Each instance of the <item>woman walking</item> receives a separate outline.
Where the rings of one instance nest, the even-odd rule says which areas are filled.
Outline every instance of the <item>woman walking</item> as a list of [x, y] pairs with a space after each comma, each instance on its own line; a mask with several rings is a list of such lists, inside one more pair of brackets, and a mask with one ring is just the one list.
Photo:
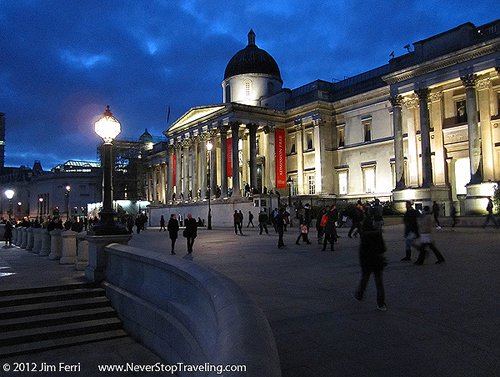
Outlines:
[[174, 250], [176, 239], [178, 238], [179, 224], [175, 214], [172, 214], [167, 225], [167, 229], [169, 233], [169, 237], [171, 240], [171, 254], [175, 256], [175, 252]]

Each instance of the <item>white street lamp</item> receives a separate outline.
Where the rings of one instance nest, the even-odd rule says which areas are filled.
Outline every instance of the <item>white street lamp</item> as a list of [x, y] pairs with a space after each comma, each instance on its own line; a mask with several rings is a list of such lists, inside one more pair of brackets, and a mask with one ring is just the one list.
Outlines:
[[14, 197], [15, 191], [11, 189], [8, 189], [4, 191], [5, 195], [9, 201], [9, 210], [8, 214], [10, 220], [11, 217], [12, 211], [12, 198]]
[[100, 215], [100, 222], [93, 228], [94, 234], [98, 235], [121, 234], [127, 233], [126, 229], [117, 225], [114, 220], [114, 213], [112, 204], [113, 198], [112, 173], [113, 172], [112, 153], [112, 142], [121, 131], [121, 124], [113, 115], [108, 105], [102, 116], [95, 124], [94, 130], [104, 141], [102, 148], [101, 162], [103, 175], [103, 206]]

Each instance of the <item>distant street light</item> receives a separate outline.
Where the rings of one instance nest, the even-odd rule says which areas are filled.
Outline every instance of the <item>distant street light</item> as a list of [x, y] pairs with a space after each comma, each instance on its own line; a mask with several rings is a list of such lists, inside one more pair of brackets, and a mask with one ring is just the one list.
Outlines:
[[39, 197], [38, 201], [39, 201], [38, 209], [38, 213], [39, 221], [41, 221], [42, 211], [43, 201], [44, 201], [43, 197]]
[[288, 186], [288, 206], [291, 210], [292, 204], [292, 200], [291, 196], [292, 192], [293, 179], [290, 177], [289, 176], [286, 182]]
[[209, 157], [208, 174], [208, 213], [207, 230], [212, 230], [212, 226], [211, 219], [212, 218], [211, 211], [211, 170], [212, 160], [211, 153], [213, 146], [213, 145], [210, 140], [206, 142], [206, 146], [208, 153]]
[[67, 220], [71, 219], [70, 218], [69, 207], [69, 199], [71, 188], [68, 184], [66, 187], [65, 185], [65, 198], [66, 204]]
[[102, 116], [95, 124], [95, 131], [104, 141], [102, 148], [101, 162], [103, 175], [103, 206], [100, 215], [100, 222], [93, 227], [94, 234], [99, 235], [126, 234], [127, 230], [114, 222], [114, 213], [112, 205], [113, 197], [112, 175], [113, 171], [112, 154], [112, 142], [121, 131], [121, 124], [113, 115], [108, 105]]
[[6, 191], [5, 189], [5, 195], [9, 201], [9, 210], [8, 214], [9, 220], [11, 219], [12, 211], [12, 198], [14, 197], [15, 191], [11, 189], [7, 189]]

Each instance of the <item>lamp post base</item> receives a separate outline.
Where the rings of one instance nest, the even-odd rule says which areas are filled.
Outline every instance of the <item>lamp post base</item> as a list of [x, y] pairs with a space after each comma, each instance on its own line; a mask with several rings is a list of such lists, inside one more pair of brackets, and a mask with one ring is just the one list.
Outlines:
[[89, 232], [89, 234], [96, 235], [118, 235], [129, 234], [128, 230], [122, 225], [115, 222], [114, 219], [114, 212], [106, 212], [102, 211], [100, 214], [100, 222], [93, 226]]

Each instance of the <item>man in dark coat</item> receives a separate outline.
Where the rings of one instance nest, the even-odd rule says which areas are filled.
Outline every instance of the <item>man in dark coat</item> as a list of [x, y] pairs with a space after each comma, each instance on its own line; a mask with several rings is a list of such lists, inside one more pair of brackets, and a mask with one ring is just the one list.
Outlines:
[[281, 248], [285, 246], [283, 241], [283, 237], [285, 224], [285, 210], [284, 208], [280, 208], [275, 218], [276, 227], [278, 235], [278, 248]]
[[188, 213], [187, 218], [185, 221], [185, 227], [184, 234], [187, 239], [187, 249], [189, 254], [193, 252], [193, 247], [195, 239], [197, 236], [197, 224], [196, 220], [192, 217], [191, 213]]
[[335, 224], [338, 219], [338, 211], [336, 205], [332, 205], [332, 206], [324, 216], [327, 217], [326, 221], [322, 220], [322, 223], [325, 223], [324, 230], [324, 238], [322, 251], [325, 251], [327, 245], [330, 241], [330, 250], [334, 252], [334, 244], [337, 239], [337, 235], [336, 228]]
[[381, 230], [375, 229], [371, 218], [367, 217], [362, 224], [361, 239], [359, 252], [362, 275], [358, 288], [355, 293], [355, 298], [358, 300], [362, 300], [370, 275], [373, 272], [375, 280], [377, 292], [377, 306], [379, 310], [386, 311], [387, 309], [385, 302], [385, 295], [383, 283], [382, 274], [385, 264], [385, 259], [383, 255], [386, 249]]
[[171, 216], [167, 225], [167, 229], [169, 233], [169, 237], [171, 240], [171, 255], [175, 255], [174, 249], [176, 240], [178, 238], [179, 224], [175, 214], [171, 214]]
[[268, 216], [264, 209], [262, 209], [258, 216], [259, 226], [259, 230], [260, 230], [259, 234], [262, 234], [263, 230], [265, 230], [266, 234], [269, 234], [267, 226], [268, 218]]

